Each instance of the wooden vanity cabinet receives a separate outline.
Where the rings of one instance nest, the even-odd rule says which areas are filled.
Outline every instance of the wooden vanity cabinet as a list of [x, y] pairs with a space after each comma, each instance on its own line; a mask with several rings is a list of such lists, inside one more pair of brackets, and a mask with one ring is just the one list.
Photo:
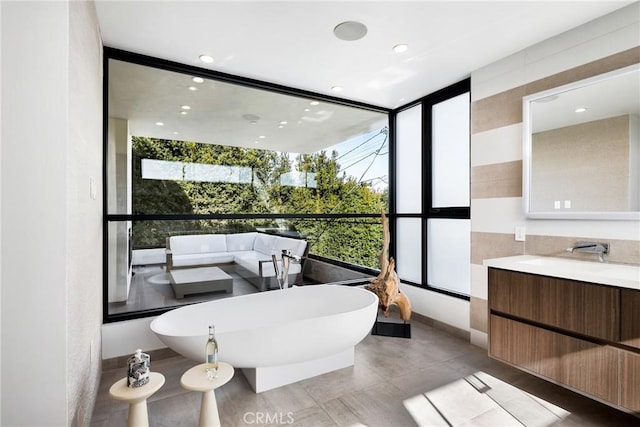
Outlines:
[[[625, 289], [493, 268], [489, 268], [489, 355], [532, 373], [619, 407], [638, 412], [640, 408], [640, 335], [640, 291]], [[638, 352], [629, 346], [633, 344], [639, 347]]]

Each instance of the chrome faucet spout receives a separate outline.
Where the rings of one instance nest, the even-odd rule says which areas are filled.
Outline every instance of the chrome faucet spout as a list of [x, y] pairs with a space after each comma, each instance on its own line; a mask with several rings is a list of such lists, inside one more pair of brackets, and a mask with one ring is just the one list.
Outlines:
[[600, 262], [604, 262], [604, 255], [609, 254], [609, 243], [595, 242], [591, 242], [579, 241], [575, 246], [567, 248], [566, 250], [571, 253], [578, 252], [588, 253], [592, 253], [597, 254]]
[[272, 253], [272, 260], [274, 267], [275, 275], [279, 286], [281, 290], [289, 287], [288, 280], [289, 273], [289, 269], [291, 261], [298, 262], [302, 262], [302, 257], [295, 255], [291, 254], [291, 251], [284, 249], [282, 252], [282, 256], [281, 260], [282, 264], [282, 268], [279, 268], [277, 259], [275, 253]]

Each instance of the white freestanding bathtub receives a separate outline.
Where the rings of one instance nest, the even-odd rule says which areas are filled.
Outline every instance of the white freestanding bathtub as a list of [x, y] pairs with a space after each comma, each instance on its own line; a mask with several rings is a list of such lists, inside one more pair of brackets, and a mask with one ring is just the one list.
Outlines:
[[362, 288], [337, 285], [310, 285], [228, 298], [181, 307], [161, 315], [151, 323], [151, 329], [164, 344], [182, 355], [197, 362], [203, 362], [209, 324], [214, 324], [219, 348], [219, 359], [237, 368], [243, 368], [243, 372], [257, 393], [349, 366], [354, 365], [354, 348], [371, 330], [377, 316], [378, 300], [376, 295]]

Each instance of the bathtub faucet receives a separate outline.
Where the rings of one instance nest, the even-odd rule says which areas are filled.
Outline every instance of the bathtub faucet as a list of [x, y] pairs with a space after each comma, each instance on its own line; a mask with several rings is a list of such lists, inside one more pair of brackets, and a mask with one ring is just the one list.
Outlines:
[[274, 267], [276, 279], [277, 279], [280, 289], [288, 288], [288, 275], [290, 263], [292, 260], [296, 262], [301, 262], [302, 257], [295, 255], [291, 254], [291, 251], [284, 249], [282, 252], [282, 268], [280, 269], [278, 265], [278, 261], [274, 252], [272, 255], [272, 259]]

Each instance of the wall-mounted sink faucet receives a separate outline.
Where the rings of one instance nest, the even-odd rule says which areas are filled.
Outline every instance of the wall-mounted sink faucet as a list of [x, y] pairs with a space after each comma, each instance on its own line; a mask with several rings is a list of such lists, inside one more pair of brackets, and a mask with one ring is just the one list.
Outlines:
[[609, 243], [596, 242], [584, 241], [578, 241], [576, 246], [567, 248], [567, 251], [573, 253], [574, 251], [586, 253], [593, 253], [598, 254], [599, 262], [604, 262], [604, 255], [609, 254]]

